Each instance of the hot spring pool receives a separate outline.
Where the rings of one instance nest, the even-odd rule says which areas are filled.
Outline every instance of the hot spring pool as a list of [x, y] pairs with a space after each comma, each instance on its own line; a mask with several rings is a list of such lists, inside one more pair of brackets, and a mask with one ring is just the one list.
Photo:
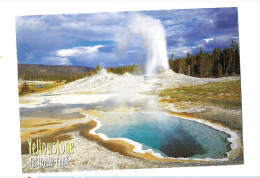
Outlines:
[[109, 113], [99, 120], [101, 120], [102, 127], [95, 131], [97, 133], [102, 133], [111, 138], [127, 138], [139, 143], [142, 144], [143, 150], [152, 149], [155, 153], [159, 153], [165, 157], [171, 157], [178, 158], [182, 157], [187, 158], [206, 158], [221, 159], [227, 157], [226, 153], [230, 151], [230, 144], [226, 139], [231, 136], [227, 134], [200, 123], [164, 114], [146, 113], [134, 112], [132, 113]]

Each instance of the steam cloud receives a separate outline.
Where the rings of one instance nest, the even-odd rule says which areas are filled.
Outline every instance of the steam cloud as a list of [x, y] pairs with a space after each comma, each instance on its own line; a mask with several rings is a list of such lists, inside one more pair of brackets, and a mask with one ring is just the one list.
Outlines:
[[166, 39], [165, 30], [160, 20], [152, 18], [152, 17], [135, 13], [131, 17], [127, 26], [123, 33], [117, 36], [115, 40], [117, 43], [117, 47], [121, 52], [125, 50], [129, 45], [131, 39], [137, 36], [141, 39], [142, 46], [146, 52], [146, 75], [152, 75], [157, 73], [161, 69], [168, 69], [169, 67], [167, 56]]

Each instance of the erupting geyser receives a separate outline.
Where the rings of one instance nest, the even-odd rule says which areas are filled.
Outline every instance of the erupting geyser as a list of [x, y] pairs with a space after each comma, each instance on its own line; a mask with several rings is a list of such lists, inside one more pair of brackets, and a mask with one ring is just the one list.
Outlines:
[[131, 15], [131, 17], [127, 27], [124, 33], [122, 33], [119, 37], [118, 35], [116, 40], [119, 50], [125, 49], [128, 45], [129, 44], [129, 40], [134, 36], [139, 36], [141, 40], [142, 44], [142, 46], [146, 51], [146, 75], [150, 75], [157, 74], [159, 70], [164, 69], [169, 69], [168, 59], [167, 56], [166, 39], [165, 30], [160, 20], [149, 17], [151, 16], [136, 14], [137, 13]]

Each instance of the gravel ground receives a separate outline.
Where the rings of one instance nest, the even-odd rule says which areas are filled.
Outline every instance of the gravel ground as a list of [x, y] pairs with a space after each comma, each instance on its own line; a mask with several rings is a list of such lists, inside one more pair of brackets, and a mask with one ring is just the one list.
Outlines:
[[[69, 135], [74, 139], [72, 141], [78, 146], [74, 148], [75, 154], [67, 155], [69, 158], [69, 167], [51, 167], [30, 169], [28, 165], [28, 161], [31, 156], [27, 155], [22, 155], [22, 167], [24, 173], [56, 172], [81, 171], [109, 170], [126, 169], [136, 169], [159, 168], [179, 167], [198, 166], [209, 166], [237, 164], [243, 164], [243, 158], [241, 157], [237, 159], [233, 160], [225, 161], [217, 161], [205, 163], [184, 163], [168, 162], [150, 161], [131, 157], [125, 156], [115, 152], [110, 151], [105, 148], [98, 143], [89, 140], [79, 135], [79, 132], [75, 131], [73, 132], [65, 133]], [[51, 157], [48, 155], [42, 155], [41, 158], [46, 158]], [[52, 158], [56, 158], [58, 155], [51, 155]]]

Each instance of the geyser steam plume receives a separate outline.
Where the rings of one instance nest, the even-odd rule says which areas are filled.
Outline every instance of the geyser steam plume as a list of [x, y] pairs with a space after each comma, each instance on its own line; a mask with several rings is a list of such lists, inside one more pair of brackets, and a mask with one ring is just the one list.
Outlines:
[[135, 13], [132, 14], [128, 24], [124, 32], [120, 35], [116, 36], [116, 40], [119, 51], [125, 50], [128, 47], [130, 39], [131, 39], [135, 36], [139, 36], [141, 40], [142, 46], [145, 50], [147, 59], [146, 60], [146, 75], [152, 75], [157, 73], [161, 69], [168, 69], [169, 67], [167, 55], [166, 40], [165, 30], [160, 20], [154, 18], [150, 16]]

